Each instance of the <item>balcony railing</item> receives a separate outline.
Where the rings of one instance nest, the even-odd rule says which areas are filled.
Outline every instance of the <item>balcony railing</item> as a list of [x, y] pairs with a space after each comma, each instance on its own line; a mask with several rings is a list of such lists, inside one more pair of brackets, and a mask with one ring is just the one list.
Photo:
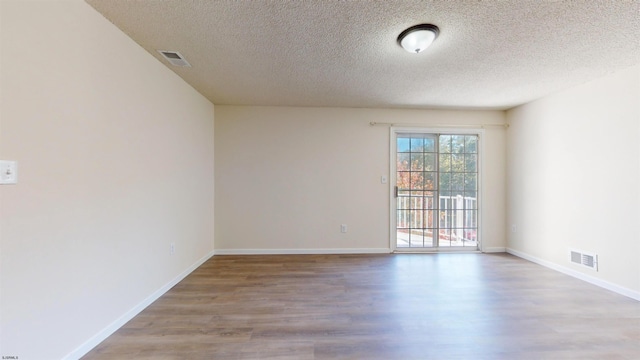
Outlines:
[[399, 195], [397, 199], [397, 214], [398, 246], [402, 246], [402, 241], [406, 242], [406, 246], [420, 246], [418, 241], [414, 241], [410, 238], [421, 239], [423, 246], [433, 246], [433, 233], [437, 230], [440, 243], [447, 242], [452, 246], [466, 246], [476, 244], [477, 236], [477, 219], [478, 215], [477, 198], [473, 197], [465, 197], [461, 195], [453, 196], [439, 196], [437, 205], [434, 201], [436, 196], [417, 196]]

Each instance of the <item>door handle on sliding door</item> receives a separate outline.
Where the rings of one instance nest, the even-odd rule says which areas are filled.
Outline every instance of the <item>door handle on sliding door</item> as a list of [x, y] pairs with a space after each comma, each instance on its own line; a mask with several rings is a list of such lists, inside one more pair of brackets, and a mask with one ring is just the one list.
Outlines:
[[397, 199], [398, 195], [398, 186], [395, 186], [394, 189], [394, 195]]

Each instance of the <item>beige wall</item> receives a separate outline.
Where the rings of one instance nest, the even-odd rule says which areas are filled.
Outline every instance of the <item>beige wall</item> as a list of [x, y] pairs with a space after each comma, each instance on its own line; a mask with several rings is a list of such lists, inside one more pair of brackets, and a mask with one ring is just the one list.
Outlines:
[[[516, 224], [516, 232], [509, 233], [509, 248], [540, 262], [592, 278], [619, 291], [629, 288], [638, 297], [640, 288], [640, 233], [637, 228], [640, 211], [640, 135], [640, 65], [544, 98], [508, 111], [510, 124], [508, 140], [508, 224]], [[599, 258], [599, 273], [569, 263], [568, 248], [596, 253]]]
[[[313, 252], [353, 251], [360, 252], [389, 251], [389, 185], [380, 184], [380, 176], [389, 174], [389, 128], [385, 126], [369, 126], [369, 122], [387, 122], [430, 125], [439, 124], [500, 124], [505, 122], [504, 112], [495, 111], [393, 110], [368, 109], [265, 107], [231, 106], [216, 105], [215, 139], [216, 167], [216, 253]], [[505, 250], [505, 161], [506, 131], [501, 127], [487, 127], [484, 136], [484, 184], [486, 200], [483, 210], [483, 237], [487, 250]], [[348, 224], [348, 233], [340, 233], [340, 224]]]
[[[78, 348], [206, 256], [213, 251], [213, 130], [214, 106], [82, 1], [2, 1], [1, 6], [1, 48], [0, 159], [19, 161], [19, 185], [0, 185], [0, 342], [1, 355], [19, 356], [21, 360], [58, 359], [70, 354], [72, 358], [79, 356]], [[169, 256], [170, 242], [176, 242], [176, 255]]]

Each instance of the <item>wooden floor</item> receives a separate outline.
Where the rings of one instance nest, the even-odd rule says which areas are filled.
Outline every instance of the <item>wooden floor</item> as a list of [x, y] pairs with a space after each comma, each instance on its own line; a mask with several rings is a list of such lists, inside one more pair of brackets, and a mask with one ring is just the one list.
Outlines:
[[393, 255], [296, 255], [274, 256], [217, 256], [212, 258], [88, 354], [83, 359], [490, 359], [640, 359], [640, 302], [619, 295], [515, 257], [504, 254], [397, 254]]

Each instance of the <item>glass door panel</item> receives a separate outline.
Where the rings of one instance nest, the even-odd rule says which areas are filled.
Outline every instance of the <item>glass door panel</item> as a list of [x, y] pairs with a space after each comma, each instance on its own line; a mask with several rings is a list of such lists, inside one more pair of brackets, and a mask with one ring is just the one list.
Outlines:
[[478, 227], [478, 207], [477, 203], [478, 185], [478, 135], [470, 134], [396, 133], [396, 162], [395, 166], [396, 176], [395, 201], [396, 223], [395, 246], [399, 249], [424, 248], [435, 248], [478, 247], [477, 237]]

